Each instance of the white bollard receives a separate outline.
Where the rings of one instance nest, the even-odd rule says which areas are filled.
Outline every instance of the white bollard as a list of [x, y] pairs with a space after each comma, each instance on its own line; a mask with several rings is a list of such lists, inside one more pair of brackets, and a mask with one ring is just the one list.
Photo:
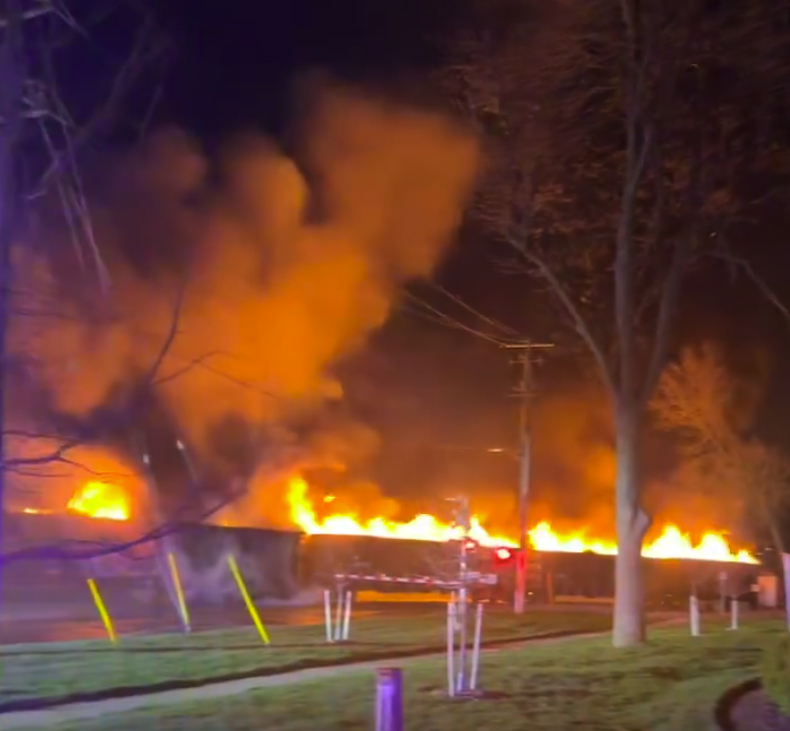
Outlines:
[[695, 595], [691, 595], [689, 601], [690, 627], [691, 635], [695, 637], [700, 636], [700, 616], [698, 599]]
[[455, 670], [454, 666], [455, 648], [455, 636], [456, 628], [455, 623], [456, 613], [455, 598], [452, 594], [447, 606], [447, 667], [448, 697], [455, 697]]
[[470, 676], [470, 690], [476, 690], [479, 667], [483, 613], [483, 603], [479, 602], [476, 609], [475, 625], [473, 642], [472, 665]]
[[331, 598], [331, 594], [330, 590], [326, 589], [324, 591], [324, 610], [325, 616], [326, 638], [327, 642], [329, 643], [333, 642], [332, 621]]
[[345, 594], [345, 603], [342, 633], [342, 640], [346, 642], [349, 638], [350, 632], [350, 624], [352, 605], [352, 591], [348, 590]]
[[730, 630], [737, 630], [739, 626], [739, 600], [732, 596], [730, 606], [730, 617], [731, 619]]
[[333, 637], [335, 641], [340, 641], [342, 638], [341, 631], [342, 633], [343, 605], [343, 599], [344, 593], [342, 589], [338, 589]]
[[457, 692], [462, 693], [467, 687], [467, 666], [468, 662], [467, 658], [468, 652], [467, 640], [468, 620], [468, 593], [466, 589], [462, 587], [458, 593], [458, 599], [456, 605], [456, 623], [458, 627], [459, 635], [458, 660], [457, 667], [457, 681], [456, 686]]

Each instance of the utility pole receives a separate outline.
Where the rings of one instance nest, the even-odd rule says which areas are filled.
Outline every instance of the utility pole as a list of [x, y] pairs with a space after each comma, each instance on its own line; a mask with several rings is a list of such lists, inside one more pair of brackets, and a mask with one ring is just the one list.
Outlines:
[[528, 528], [528, 505], [531, 482], [532, 424], [532, 408], [535, 392], [533, 367], [535, 362], [534, 351], [552, 348], [554, 344], [544, 343], [534, 343], [528, 340], [520, 343], [503, 346], [510, 349], [516, 349], [520, 351], [515, 361], [520, 367], [520, 375], [519, 384], [512, 395], [520, 400], [519, 415], [519, 445], [518, 450], [519, 468], [518, 491], [519, 553], [516, 568], [516, 576], [514, 600], [514, 613], [521, 614], [525, 609], [527, 568]]

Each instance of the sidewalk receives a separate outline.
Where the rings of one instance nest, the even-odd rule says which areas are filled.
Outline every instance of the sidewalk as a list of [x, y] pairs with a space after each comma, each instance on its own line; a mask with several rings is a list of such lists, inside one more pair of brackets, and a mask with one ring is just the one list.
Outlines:
[[[110, 714], [116, 715], [157, 706], [170, 706], [242, 694], [254, 690], [289, 685], [367, 670], [372, 670], [388, 662], [385, 657], [377, 660], [316, 668], [311, 668], [274, 675], [209, 684], [198, 687], [138, 695], [132, 697], [107, 699], [99, 701], [69, 704], [40, 710], [11, 712], [0, 715], [0, 731], [10, 731], [14, 729], [49, 728], [69, 722], [85, 721]], [[570, 635], [563, 637], [526, 640], [503, 647], [492, 648], [482, 651], [487, 654], [526, 647], [561, 643], [608, 636], [610, 631]], [[427, 659], [444, 657], [444, 653], [431, 652], [423, 655], [392, 661], [399, 666], [407, 666]], [[684, 620], [671, 620], [657, 623], [653, 627], [675, 624]]]

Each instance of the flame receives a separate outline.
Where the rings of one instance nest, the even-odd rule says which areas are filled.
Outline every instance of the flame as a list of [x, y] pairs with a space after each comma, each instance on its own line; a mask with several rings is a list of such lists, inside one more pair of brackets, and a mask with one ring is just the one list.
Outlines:
[[40, 508], [28, 507], [24, 507], [22, 510], [23, 513], [28, 514], [38, 514], [36, 515], [50, 514], [52, 511]]
[[99, 481], [89, 481], [80, 488], [69, 501], [67, 505], [67, 510], [94, 518], [121, 521], [129, 520], [129, 502], [125, 491], [116, 485]]
[[[423, 540], [440, 542], [459, 539], [464, 534], [461, 527], [445, 523], [430, 515], [422, 514], [405, 523], [376, 518], [366, 522], [360, 522], [353, 515], [336, 514], [319, 521], [308, 497], [308, 485], [300, 475], [289, 479], [288, 500], [294, 522], [307, 534], [365, 535], [385, 538]], [[724, 537], [716, 532], [706, 533], [696, 545], [689, 536], [673, 525], [667, 525], [657, 539], [643, 547], [643, 556], [657, 559], [690, 559], [757, 564], [757, 560], [747, 551], [733, 551]], [[614, 541], [591, 541], [582, 534], [562, 536], [553, 531], [550, 524], [544, 520], [528, 533], [534, 548], [539, 551], [581, 553], [590, 552], [607, 555], [615, 555], [618, 549]], [[491, 547], [517, 547], [518, 543], [509, 538], [490, 534], [482, 525], [478, 518], [472, 517], [469, 535], [480, 545]]]
[[[698, 543], [694, 543], [689, 535], [683, 533], [676, 525], [666, 525], [658, 538], [644, 546], [642, 552], [643, 556], [656, 559], [690, 559], [757, 564], [757, 559], [745, 550], [733, 551], [722, 534], [711, 532], [704, 534]], [[561, 536], [554, 532], [548, 522], [542, 522], [529, 532], [531, 541], [536, 550], [574, 553], [590, 551], [596, 553], [614, 556], [617, 552], [616, 542], [611, 541], [591, 541], [581, 533], [569, 536]]]

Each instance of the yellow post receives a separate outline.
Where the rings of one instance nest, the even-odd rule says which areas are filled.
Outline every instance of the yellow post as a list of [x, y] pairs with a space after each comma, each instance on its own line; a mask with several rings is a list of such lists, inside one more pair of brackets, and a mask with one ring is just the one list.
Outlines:
[[228, 555], [228, 563], [248, 611], [264, 644], [269, 645], [270, 639], [257, 610], [251, 599], [236, 561], [233, 555]]
[[186, 633], [191, 631], [191, 626], [188, 608], [185, 598], [181, 582], [176, 559], [171, 551], [168, 555], [168, 562], [173, 583], [176, 593], [179, 609]]
[[117, 637], [111, 619], [95, 582], [92, 578], [88, 578], [87, 581], [92, 597], [100, 615], [110, 640], [113, 644], [117, 644]]

